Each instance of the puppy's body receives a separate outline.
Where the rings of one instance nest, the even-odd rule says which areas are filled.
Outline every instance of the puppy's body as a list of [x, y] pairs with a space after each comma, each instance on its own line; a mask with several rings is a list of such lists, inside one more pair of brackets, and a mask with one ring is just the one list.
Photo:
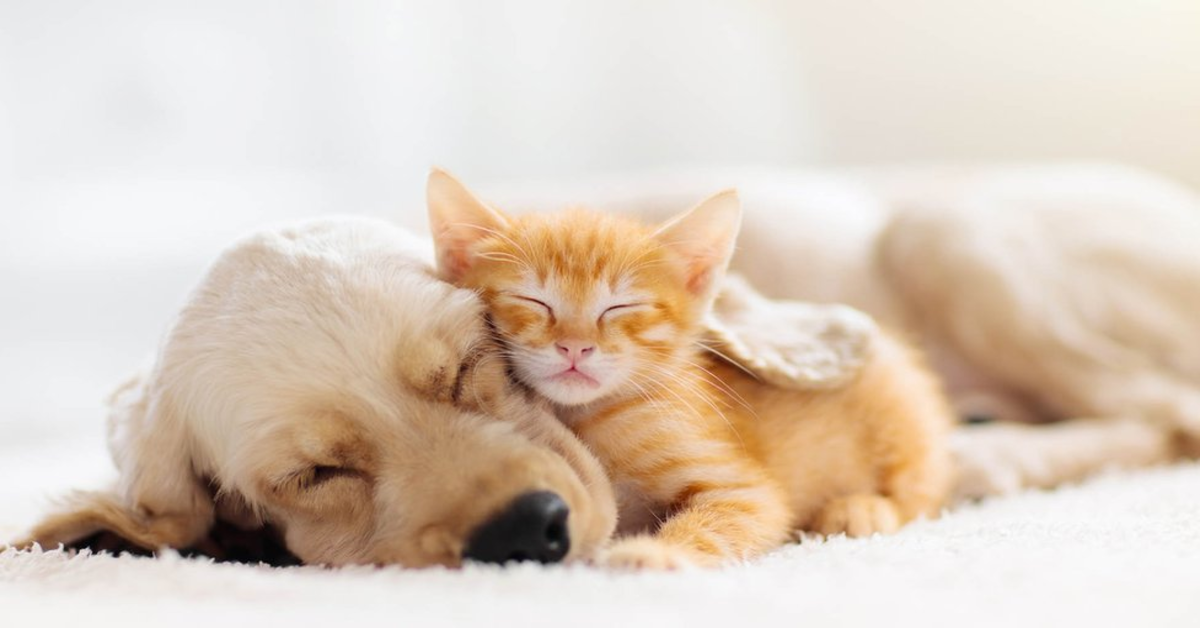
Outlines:
[[143, 548], [188, 547], [201, 543], [218, 518], [249, 529], [268, 523], [281, 531], [287, 548], [307, 563], [459, 564], [474, 531], [524, 493], [553, 491], [569, 508], [570, 557], [587, 555], [608, 537], [615, 520], [611, 491], [598, 463], [549, 413], [510, 388], [500, 360], [495, 357], [476, 296], [435, 279], [425, 262], [427, 245], [388, 224], [332, 218], [254, 236], [230, 248], [214, 264], [172, 326], [151, 373], [126, 385], [114, 398], [109, 443], [121, 477], [114, 492], [78, 496], [67, 510], [41, 523], [25, 543], [70, 543], [107, 530]]
[[506, 205], [544, 211], [576, 198], [597, 199], [597, 207], [655, 220], [665, 219], [682, 202], [713, 187], [737, 184], [745, 200], [746, 217], [732, 266], [769, 297], [852, 305], [920, 342], [960, 414], [998, 419], [997, 425], [967, 428], [954, 435], [960, 467], [959, 493], [968, 496], [1005, 492], [1029, 486], [1049, 487], [1084, 476], [1110, 464], [1132, 466], [1167, 462], [1179, 456], [1179, 435], [1192, 450], [1200, 438], [1200, 326], [1193, 320], [1200, 309], [1200, 199], [1167, 181], [1132, 169], [1097, 165], [1062, 165], [1019, 168], [915, 168], [884, 171], [733, 173], [602, 181], [595, 185], [547, 187], [545, 194], [500, 194]]

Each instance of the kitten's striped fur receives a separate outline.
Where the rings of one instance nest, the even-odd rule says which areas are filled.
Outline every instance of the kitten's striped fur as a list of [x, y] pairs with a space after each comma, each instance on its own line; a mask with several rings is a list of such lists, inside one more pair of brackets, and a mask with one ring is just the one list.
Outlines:
[[669, 568], [685, 564], [709, 565], [753, 556], [784, 542], [795, 528], [858, 535], [890, 531], [918, 515], [935, 515], [947, 488], [948, 462], [942, 440], [950, 415], [933, 379], [914, 361], [908, 349], [889, 337], [878, 338], [874, 359], [854, 382], [836, 391], [788, 391], [764, 385], [731, 365], [714, 359], [701, 345], [702, 321], [732, 251], [741, 210], [734, 192], [722, 193], [657, 229], [619, 216], [577, 210], [553, 214], [505, 215], [481, 203], [449, 175], [435, 170], [430, 179], [430, 209], [442, 278], [480, 291], [518, 379], [553, 402], [559, 415], [604, 462], [619, 492], [622, 533], [638, 533], [614, 542], [606, 561], [616, 566]]

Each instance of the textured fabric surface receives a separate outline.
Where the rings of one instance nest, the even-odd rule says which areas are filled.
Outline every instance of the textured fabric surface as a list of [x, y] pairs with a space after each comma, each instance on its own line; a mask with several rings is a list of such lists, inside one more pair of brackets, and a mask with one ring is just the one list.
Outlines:
[[[60, 551], [0, 553], [0, 602], [6, 626], [49, 625], [272, 625], [501, 626], [764, 625], [812, 626], [947, 625], [1194, 626], [1200, 617], [1200, 465], [1184, 466], [1110, 476], [1050, 493], [1028, 493], [963, 508], [936, 521], [915, 524], [895, 536], [856, 540], [803, 541], [756, 562], [719, 571], [660, 574], [612, 574], [584, 567], [469, 567], [461, 571], [409, 571], [367, 568], [332, 570], [310, 567], [281, 569], [212, 563], [169, 556], [156, 559], [97, 555], [70, 556]], [[15, 518], [5, 512], [2, 530], [11, 531]]]

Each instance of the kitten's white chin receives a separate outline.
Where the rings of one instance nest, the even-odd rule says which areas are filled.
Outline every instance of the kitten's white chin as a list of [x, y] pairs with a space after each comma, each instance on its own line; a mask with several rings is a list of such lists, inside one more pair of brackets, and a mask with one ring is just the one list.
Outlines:
[[557, 378], [545, 379], [531, 384], [538, 393], [557, 404], [565, 406], [575, 406], [589, 403], [605, 395], [609, 387], [602, 385], [594, 380], [588, 381], [581, 379], [557, 377]]
[[560, 406], [578, 406], [588, 404], [604, 397], [619, 387], [624, 378], [624, 372], [614, 364], [589, 364], [580, 369], [554, 359], [548, 360], [522, 359], [518, 357], [513, 364], [518, 378], [545, 398]]

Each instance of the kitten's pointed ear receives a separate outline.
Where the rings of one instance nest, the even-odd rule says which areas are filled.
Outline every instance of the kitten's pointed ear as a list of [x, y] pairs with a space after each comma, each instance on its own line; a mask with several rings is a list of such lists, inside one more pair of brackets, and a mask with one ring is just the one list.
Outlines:
[[440, 169], [435, 168], [430, 171], [427, 182], [427, 204], [431, 230], [434, 241], [439, 275], [445, 280], [456, 283], [467, 273], [473, 261], [472, 249], [475, 244], [495, 231], [508, 228], [508, 220], [503, 214], [483, 203], [452, 175]]
[[685, 261], [687, 289], [707, 306], [714, 295], [716, 286], [726, 270], [733, 252], [741, 220], [741, 204], [736, 190], [730, 189], [716, 194], [684, 213], [666, 222], [656, 231], [655, 236], [662, 244], [674, 250]]

